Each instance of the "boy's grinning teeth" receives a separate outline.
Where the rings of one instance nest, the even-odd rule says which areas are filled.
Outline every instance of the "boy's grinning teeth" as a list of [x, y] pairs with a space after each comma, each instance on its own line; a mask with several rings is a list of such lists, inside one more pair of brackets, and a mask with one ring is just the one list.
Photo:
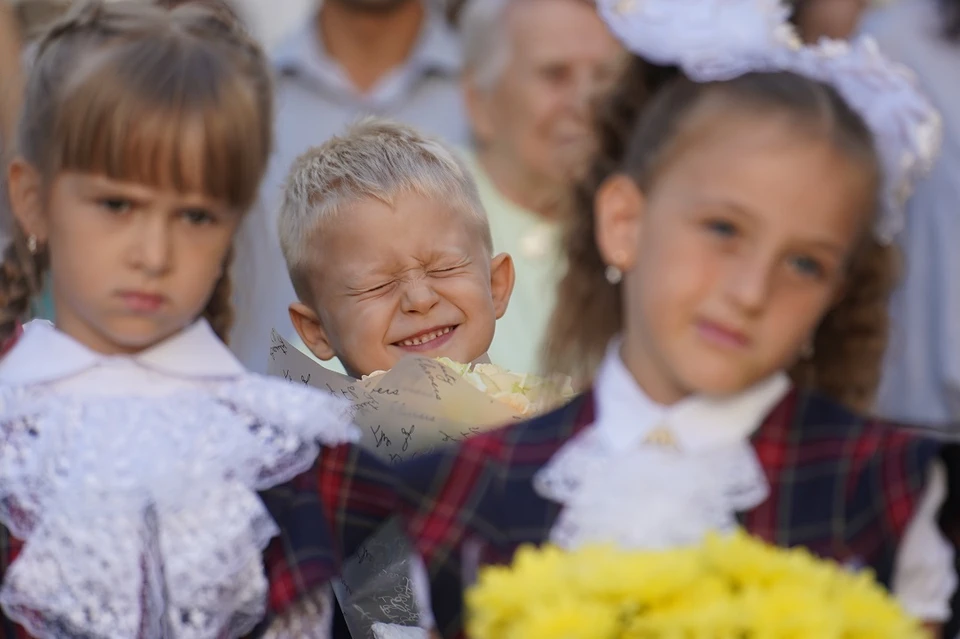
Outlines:
[[399, 345], [407, 347], [418, 346], [436, 339], [451, 332], [454, 327], [447, 327], [442, 329], [426, 334], [399, 342]]

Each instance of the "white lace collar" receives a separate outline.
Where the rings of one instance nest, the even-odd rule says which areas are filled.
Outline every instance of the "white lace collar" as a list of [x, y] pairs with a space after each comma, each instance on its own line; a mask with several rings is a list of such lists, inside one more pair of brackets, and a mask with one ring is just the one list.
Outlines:
[[598, 374], [595, 385], [596, 415], [595, 430], [613, 450], [623, 451], [639, 446], [654, 429], [668, 427], [682, 450], [696, 452], [742, 441], [751, 435], [770, 411], [783, 397], [790, 388], [790, 381], [785, 373], [777, 373], [734, 397], [716, 398], [695, 395], [672, 406], [662, 406], [652, 401], [638, 385], [624, 364], [619, 354], [620, 340], [615, 340], [609, 348]]
[[[265, 612], [268, 583], [262, 564], [262, 550], [280, 531], [256, 493], [291, 479], [314, 464], [321, 446], [359, 441], [359, 431], [351, 424], [349, 406], [329, 394], [283, 380], [246, 373], [203, 320], [137, 356], [105, 356], [91, 351], [46, 323], [32, 323], [0, 369], [0, 520], [24, 545], [19, 557], [8, 567], [0, 591], [0, 606], [34, 637], [128, 637], [134, 639], [204, 639], [241, 636], [253, 628]], [[87, 380], [83, 389], [62, 390], [78, 380]], [[156, 397], [157, 386], [166, 386], [170, 392]]]
[[[670, 407], [658, 406], [643, 393], [620, 360], [618, 342], [611, 345], [595, 384], [597, 421], [566, 443], [534, 477], [534, 487], [538, 494], [563, 506], [550, 534], [550, 540], [567, 549], [590, 543], [615, 543], [628, 548], [657, 549], [698, 543], [708, 531], [729, 531], [737, 525], [736, 514], [757, 506], [770, 494], [765, 475], [748, 438], [790, 386], [784, 375], [776, 375], [737, 396], [721, 399], [693, 397]], [[648, 440], [648, 435], [660, 427], [668, 429], [676, 446], [662, 446]]]
[[216, 335], [205, 320], [200, 320], [162, 342], [134, 356], [108, 356], [93, 351], [69, 336], [59, 331], [49, 322], [38, 320], [26, 324], [22, 338], [0, 362], [0, 383], [15, 385], [27, 385], [60, 380], [117, 360], [130, 361], [150, 370], [185, 379], [228, 378], [244, 374], [246, 370]]

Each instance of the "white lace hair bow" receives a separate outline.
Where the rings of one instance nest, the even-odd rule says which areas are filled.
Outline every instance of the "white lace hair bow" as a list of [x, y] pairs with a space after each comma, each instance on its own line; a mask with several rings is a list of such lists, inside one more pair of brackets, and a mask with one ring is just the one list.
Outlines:
[[890, 243], [903, 226], [904, 205], [915, 183], [931, 166], [940, 146], [941, 116], [918, 88], [912, 71], [883, 57], [873, 39], [863, 36], [852, 43], [824, 40], [815, 46], [803, 46], [788, 20], [790, 9], [781, 0], [597, 0], [598, 11], [613, 33], [630, 51], [653, 64], [679, 67], [689, 79], [697, 82], [724, 81], [752, 72], [789, 71], [832, 85], [871, 129], [884, 170], [884, 190], [874, 234], [880, 242]]

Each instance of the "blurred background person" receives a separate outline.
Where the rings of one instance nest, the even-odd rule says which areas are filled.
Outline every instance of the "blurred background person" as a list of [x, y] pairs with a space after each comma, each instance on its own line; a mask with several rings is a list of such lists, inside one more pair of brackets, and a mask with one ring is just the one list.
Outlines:
[[286, 309], [296, 297], [285, 268], [275, 227], [284, 177], [299, 154], [341, 132], [360, 116], [370, 114], [395, 119], [455, 144], [465, 144], [468, 134], [459, 83], [461, 67], [460, 45], [456, 32], [450, 27], [442, 6], [433, 0], [323, 0], [275, 51], [277, 107], [275, 153], [261, 191], [260, 206], [248, 217], [238, 245], [233, 273], [243, 287], [236, 292], [238, 319], [232, 342], [234, 350], [249, 369], [262, 372], [266, 368], [270, 331], [275, 327], [292, 340], [294, 334]]
[[490, 355], [492, 362], [515, 371], [532, 372], [538, 369], [540, 343], [551, 311], [560, 270], [558, 246], [560, 210], [566, 191], [592, 148], [591, 104], [595, 96], [614, 82], [625, 54], [597, 14], [591, 2], [584, 0], [472, 0], [464, 8], [459, 20], [464, 46], [464, 70], [463, 89], [474, 143], [467, 158], [477, 180], [483, 203], [489, 216], [495, 250], [512, 254], [516, 268], [516, 285], [507, 313], [498, 323]]

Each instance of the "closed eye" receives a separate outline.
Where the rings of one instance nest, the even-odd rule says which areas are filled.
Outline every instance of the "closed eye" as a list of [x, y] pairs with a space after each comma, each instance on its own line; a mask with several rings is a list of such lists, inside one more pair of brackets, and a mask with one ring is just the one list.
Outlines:
[[447, 274], [455, 272], [461, 270], [464, 266], [455, 266], [451, 267], [431, 270], [430, 273], [433, 274]]
[[387, 290], [387, 289], [395, 284], [395, 281], [392, 281], [370, 288], [364, 290], [363, 293], [370, 293], [383, 292]]

